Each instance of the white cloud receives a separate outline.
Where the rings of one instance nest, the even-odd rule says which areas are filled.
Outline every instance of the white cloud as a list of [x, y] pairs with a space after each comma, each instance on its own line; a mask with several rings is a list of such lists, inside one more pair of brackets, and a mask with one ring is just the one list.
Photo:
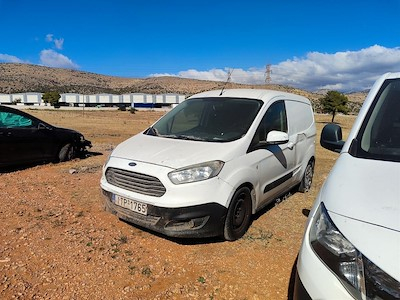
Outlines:
[[345, 91], [363, 90], [371, 87], [376, 78], [383, 73], [400, 71], [400, 48], [386, 48], [375, 44], [374, 46], [356, 51], [339, 52], [332, 54], [313, 52], [308, 53], [306, 57], [301, 59], [296, 58], [282, 62], [276, 65], [272, 66], [272, 71], [271, 78], [274, 83], [286, 84], [310, 90], [325, 89], [335, 89]]
[[59, 50], [63, 49], [63, 47], [64, 39], [62, 38], [58, 39], [54, 39], [54, 42], [56, 49], [60, 49]]
[[64, 38], [55, 39], [53, 34], [47, 34], [45, 38], [46, 41], [52, 43], [54, 43], [54, 47], [59, 50], [63, 49]]
[[19, 58], [15, 56], [6, 54], [1, 54], [0, 52], [0, 62], [18, 63], [29, 63], [26, 61], [24, 61]]
[[[313, 52], [308, 53], [304, 58], [299, 58], [295, 57], [271, 66], [271, 83], [287, 85], [312, 91], [323, 89], [329, 89], [343, 91], [357, 91], [369, 89], [378, 76], [386, 72], [396, 72], [400, 71], [400, 47], [392, 48], [387, 48], [379, 45], [375, 45], [370, 47], [356, 51], [351, 51], [339, 52], [331, 54], [327, 53]], [[182, 71], [177, 74], [153, 74], [150, 76], [177, 76], [196, 79], [226, 81], [230, 68], [214, 69], [206, 71], [190, 70]], [[231, 78], [232, 82], [252, 84], [261, 84], [265, 82], [265, 67], [247, 69], [234, 69]]]
[[176, 76], [185, 78], [205, 80], [216, 81], [226, 81], [228, 78], [230, 71], [231, 73], [231, 81], [233, 82], [251, 84], [262, 84], [264, 81], [264, 70], [254, 69], [245, 70], [241, 69], [223, 68], [225, 69], [212, 69], [208, 71], [199, 71], [194, 69], [190, 69], [186, 71], [182, 71], [177, 74], [166, 73], [162, 73], [150, 74], [149, 76], [153, 77], [168, 76]]
[[55, 51], [50, 49], [45, 49], [47, 50], [42, 50], [40, 53], [40, 63], [46, 66], [51, 67], [65, 68], [72, 69], [77, 69], [80, 67], [72, 61], [72, 60], [65, 56]]
[[47, 42], [52, 42], [53, 40], [53, 34], [47, 34], [45, 39], [46, 39]]

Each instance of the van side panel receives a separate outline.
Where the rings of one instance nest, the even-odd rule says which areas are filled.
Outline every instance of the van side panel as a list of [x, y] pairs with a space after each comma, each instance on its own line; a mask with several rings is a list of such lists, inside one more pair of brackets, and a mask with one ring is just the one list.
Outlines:
[[297, 172], [295, 173], [300, 177], [297, 179], [301, 179], [308, 162], [315, 154], [315, 147], [316, 129], [313, 111], [311, 105], [306, 103], [292, 100], [285, 100], [289, 126], [289, 135], [295, 142], [295, 164]]
[[285, 103], [287, 112], [289, 127], [289, 135], [306, 132], [309, 129], [314, 126], [315, 127], [314, 117], [311, 105], [302, 102], [290, 100], [286, 100]]

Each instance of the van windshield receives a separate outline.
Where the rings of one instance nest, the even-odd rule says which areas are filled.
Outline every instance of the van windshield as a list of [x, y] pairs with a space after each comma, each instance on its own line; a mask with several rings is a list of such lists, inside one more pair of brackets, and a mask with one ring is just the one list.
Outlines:
[[351, 154], [358, 157], [392, 161], [400, 162], [400, 79], [392, 79], [385, 81], [377, 95], [375, 100], [368, 113], [363, 125], [362, 126], [356, 142], [358, 144], [354, 151], [350, 150]]
[[159, 120], [156, 124], [145, 131], [144, 134], [160, 136], [167, 138], [219, 142], [227, 142], [239, 139], [246, 134], [263, 103], [261, 100], [236, 98], [196, 98], [186, 100]]

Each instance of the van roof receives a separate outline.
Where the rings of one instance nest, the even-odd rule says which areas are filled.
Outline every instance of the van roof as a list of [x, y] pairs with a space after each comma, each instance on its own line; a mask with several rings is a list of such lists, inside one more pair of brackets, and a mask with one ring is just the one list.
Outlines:
[[310, 104], [310, 100], [305, 97], [291, 93], [279, 91], [263, 89], [224, 89], [222, 92], [222, 88], [218, 90], [208, 91], [196, 94], [189, 97], [189, 99], [204, 97], [213, 97], [220, 98], [230, 97], [241, 98], [258, 99], [267, 102], [271, 99], [277, 97], [281, 97], [286, 99], [290, 99]]
[[400, 72], [389, 72], [382, 75], [382, 77], [384, 77], [386, 79], [393, 79], [400, 78]]

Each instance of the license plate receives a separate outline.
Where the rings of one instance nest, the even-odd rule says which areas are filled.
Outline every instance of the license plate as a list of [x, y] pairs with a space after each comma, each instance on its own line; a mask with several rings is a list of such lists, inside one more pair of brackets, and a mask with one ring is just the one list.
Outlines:
[[147, 204], [143, 203], [130, 199], [117, 195], [113, 195], [113, 199], [115, 204], [128, 209], [132, 211], [136, 212], [140, 214], [147, 215]]

